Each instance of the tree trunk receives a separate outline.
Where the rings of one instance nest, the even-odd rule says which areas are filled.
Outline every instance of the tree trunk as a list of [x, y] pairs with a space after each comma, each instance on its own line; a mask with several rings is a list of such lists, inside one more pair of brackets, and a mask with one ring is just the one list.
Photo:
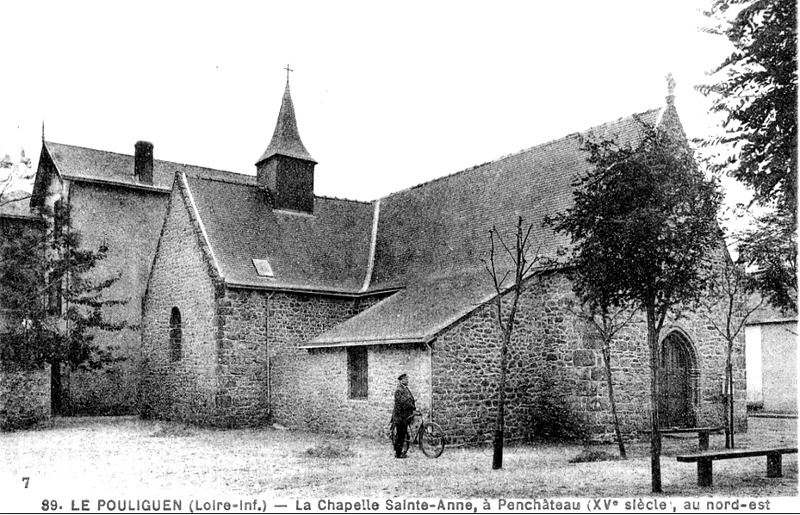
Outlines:
[[658, 363], [659, 359], [658, 346], [658, 335], [656, 330], [655, 313], [655, 308], [652, 306], [647, 306], [647, 329], [648, 345], [650, 354], [651, 376], [651, 477], [652, 493], [662, 493], [660, 460], [661, 450], [661, 439], [659, 427], [658, 388], [658, 378], [659, 372]]
[[733, 340], [729, 337], [728, 342], [725, 367], [724, 388], [726, 394], [724, 398], [726, 448], [734, 448], [734, 388], [732, 370], [732, 360]]
[[602, 351], [606, 371], [609, 400], [611, 405], [613, 421], [621, 459], [626, 459], [626, 452], [623, 439], [621, 433], [614, 394], [610, 358], [610, 342], [606, 341], [603, 346], [603, 353]]
[[735, 430], [734, 427], [734, 386], [730, 353], [726, 365], [726, 380], [728, 395], [726, 400], [727, 426], [727, 430], [726, 432], [728, 436], [726, 443], [726, 448], [735, 448], [734, 435]]
[[497, 416], [494, 429], [492, 469], [496, 470], [502, 468], [504, 440], [503, 442], [504, 426], [505, 390], [506, 374], [507, 350], [510, 337], [510, 326], [503, 336], [501, 351], [501, 356], [499, 386], [499, 403]]

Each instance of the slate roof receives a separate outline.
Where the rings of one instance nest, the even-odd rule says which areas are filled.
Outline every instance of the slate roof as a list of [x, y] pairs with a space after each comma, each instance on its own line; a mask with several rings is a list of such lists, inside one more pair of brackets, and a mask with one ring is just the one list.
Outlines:
[[[187, 182], [226, 283], [239, 286], [308, 290], [338, 293], [357, 294], [364, 281], [369, 257], [374, 206], [370, 203], [320, 197], [315, 197], [314, 214], [310, 215], [272, 209], [264, 191], [254, 186], [188, 177]], [[251, 259], [267, 259], [274, 274], [273, 278], [259, 276]]]
[[488, 276], [484, 270], [469, 270], [462, 273], [424, 278], [410, 283], [406, 287], [358, 315], [345, 321], [300, 347], [322, 347], [429, 342], [440, 332], [476, 308], [486, 303], [494, 296], [492, 288], [487, 288]]
[[271, 141], [267, 148], [255, 164], [257, 164], [273, 155], [279, 154], [317, 163], [304, 146], [301, 140], [297, 126], [296, 118], [290, 92], [288, 79], [287, 81], [281, 106], [275, 128]]
[[[62, 177], [74, 180], [84, 180], [104, 182], [135, 187], [144, 186], [134, 175], [134, 155], [129, 155], [57, 143], [47, 141], [44, 145]], [[153, 168], [153, 187], [167, 192], [171, 189], [176, 171], [182, 172], [189, 176], [211, 178], [244, 184], [255, 184], [255, 176], [247, 175], [191, 165], [154, 159]]]
[[[488, 231], [493, 225], [510, 234], [519, 215], [533, 225], [533, 248], [547, 256], [554, 256], [556, 249], [570, 242], [540, 225], [544, 216], [564, 210], [572, 202], [572, 179], [587, 170], [586, 155], [579, 149], [580, 135], [574, 134], [390, 195], [372, 203], [316, 197], [312, 215], [271, 209], [267, 194], [256, 186], [256, 177], [154, 159], [154, 189], [169, 191], [178, 171], [183, 173], [223, 277], [228, 285], [247, 288], [287, 289], [356, 296], [381, 291], [400, 290], [367, 310], [302, 345], [306, 347], [427, 342], [494, 296], [494, 290], [481, 262], [488, 250]], [[134, 187], [142, 187], [133, 174], [133, 156], [48, 142], [44, 145], [62, 176], [72, 179], [105, 182]], [[278, 152], [313, 161], [301, 143], [287, 86], [274, 137], [260, 161]], [[659, 108], [602, 125], [582, 133], [632, 142], [639, 136], [639, 120], [654, 125], [661, 115], [680, 124], [672, 105], [663, 113]], [[267, 259], [275, 276], [259, 276], [251, 259]], [[374, 250], [372, 244], [375, 207], [379, 213]]]
[[[532, 225], [532, 248], [544, 256], [554, 257], [558, 248], [569, 244], [568, 238], [556, 235], [548, 228], [542, 228], [543, 217], [566, 209], [572, 203], [573, 179], [587, 170], [586, 155], [580, 148], [580, 134], [572, 134], [560, 139], [536, 146], [485, 164], [393, 194], [381, 200], [374, 268], [370, 288], [405, 287], [402, 291], [304, 344], [308, 347], [429, 341], [452, 323], [493, 297], [494, 289], [481, 259], [488, 256], [488, 231], [493, 225], [512, 236], [518, 215]], [[634, 142], [639, 135], [640, 122], [656, 124], [662, 109], [654, 109], [590, 129], [582, 134], [605, 138], [613, 137], [622, 142]]]

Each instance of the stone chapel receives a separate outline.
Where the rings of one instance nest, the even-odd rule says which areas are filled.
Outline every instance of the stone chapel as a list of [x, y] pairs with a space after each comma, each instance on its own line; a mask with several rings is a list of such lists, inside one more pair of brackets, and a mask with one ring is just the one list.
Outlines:
[[[540, 225], [545, 216], [565, 209], [572, 200], [572, 179], [588, 167], [576, 133], [368, 202], [317, 196], [314, 191], [315, 160], [300, 138], [288, 80], [271, 140], [257, 161], [255, 176], [156, 160], [152, 144], [139, 142], [131, 156], [44, 141], [31, 204], [67, 202], [74, 206], [72, 223], [85, 235], [86, 244], [106, 243], [111, 250], [101, 272], [122, 273], [113, 293], [132, 299], [114, 314], [130, 322], [130, 329], [105, 339], [125, 360], [101, 373], [54, 372], [54, 386], [72, 412], [123, 413], [226, 427], [248, 426], [274, 422], [297, 429], [370, 436], [385, 435], [398, 373], [407, 372], [419, 408], [444, 427], [452, 443], [477, 443], [490, 439], [496, 406], [499, 341], [493, 309], [494, 288], [480, 260], [487, 252], [487, 231], [493, 226], [512, 229], [519, 215], [533, 225], [540, 252], [551, 256], [568, 241]], [[599, 341], [590, 328], [567, 311], [572, 286], [561, 271], [541, 271], [541, 287], [523, 296], [510, 350], [506, 422], [509, 438], [531, 438], [549, 416], [565, 420], [594, 438], [610, 435], [612, 428]], [[693, 314], [669, 322], [662, 333], [662, 414], [664, 426], [721, 425], [725, 341]], [[613, 373], [624, 432], [648, 431], [649, 377], [645, 321], [638, 319], [613, 342]], [[596, 126], [581, 134], [635, 141], [642, 122], [684, 134], [670, 93], [664, 106]], [[736, 346], [736, 378], [744, 379], [743, 342]], [[744, 424], [744, 402], [739, 402], [738, 423]]]

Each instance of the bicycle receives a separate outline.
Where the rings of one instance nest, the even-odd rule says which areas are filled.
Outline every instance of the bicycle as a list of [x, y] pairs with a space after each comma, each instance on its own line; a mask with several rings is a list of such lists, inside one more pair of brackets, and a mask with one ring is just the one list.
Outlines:
[[[409, 425], [405, 440], [402, 447], [402, 452], [406, 453], [412, 443], [418, 444], [423, 453], [430, 458], [438, 458], [444, 451], [446, 441], [445, 434], [441, 427], [434, 422], [425, 422], [421, 412], [416, 411], [408, 419], [415, 419]], [[396, 431], [395, 424], [391, 423], [390, 436], [392, 442], [395, 442]], [[416, 423], [417, 417], [419, 420], [418, 426]]]

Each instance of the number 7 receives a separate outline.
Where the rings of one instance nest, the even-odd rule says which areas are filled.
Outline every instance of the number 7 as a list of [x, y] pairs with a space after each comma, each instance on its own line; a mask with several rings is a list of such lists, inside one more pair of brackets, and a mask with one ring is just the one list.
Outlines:
[[24, 488], [28, 489], [30, 477], [23, 477], [22, 480], [23, 481], [25, 485]]

